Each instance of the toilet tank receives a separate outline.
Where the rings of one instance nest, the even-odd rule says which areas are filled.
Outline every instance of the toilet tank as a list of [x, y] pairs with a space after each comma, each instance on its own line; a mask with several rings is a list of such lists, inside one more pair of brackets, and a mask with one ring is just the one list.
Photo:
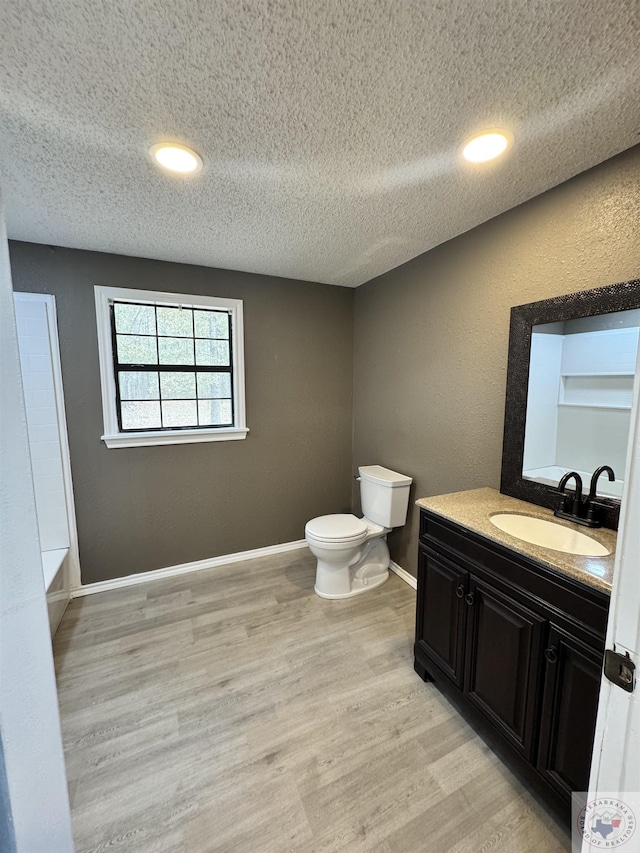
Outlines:
[[359, 467], [361, 500], [362, 513], [366, 519], [387, 528], [402, 527], [406, 521], [410, 486], [413, 479], [378, 465]]

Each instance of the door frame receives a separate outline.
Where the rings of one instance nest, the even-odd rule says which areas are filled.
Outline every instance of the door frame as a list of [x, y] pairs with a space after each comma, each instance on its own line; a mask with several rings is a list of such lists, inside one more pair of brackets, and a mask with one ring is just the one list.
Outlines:
[[67, 425], [57, 320], [56, 300], [54, 295], [19, 291], [14, 291], [14, 301], [37, 302], [45, 304], [49, 340], [58, 430], [60, 445], [69, 541], [69, 553], [65, 561], [64, 590], [70, 600], [72, 590], [81, 586], [81, 576], [77, 526]]

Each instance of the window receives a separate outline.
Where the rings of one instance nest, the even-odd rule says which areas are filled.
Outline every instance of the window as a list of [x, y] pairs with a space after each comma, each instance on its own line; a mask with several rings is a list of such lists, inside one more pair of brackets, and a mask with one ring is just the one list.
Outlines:
[[248, 431], [245, 424], [242, 301], [96, 286], [95, 293], [104, 423], [103, 439], [109, 448], [224, 440], [244, 439]]

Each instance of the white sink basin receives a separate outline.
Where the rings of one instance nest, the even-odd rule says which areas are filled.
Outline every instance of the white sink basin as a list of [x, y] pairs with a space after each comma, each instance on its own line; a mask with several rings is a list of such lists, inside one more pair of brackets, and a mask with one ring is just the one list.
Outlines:
[[605, 556], [611, 553], [606, 547], [594, 539], [580, 532], [550, 521], [523, 515], [508, 513], [499, 513], [490, 517], [491, 523], [500, 530], [524, 541], [554, 550], [577, 555], [588, 556]]

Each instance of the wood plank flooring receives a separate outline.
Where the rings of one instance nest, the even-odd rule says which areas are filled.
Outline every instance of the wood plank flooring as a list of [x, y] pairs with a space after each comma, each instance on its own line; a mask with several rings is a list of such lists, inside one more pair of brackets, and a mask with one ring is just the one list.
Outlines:
[[570, 849], [568, 835], [491, 752], [433, 686], [422, 682], [412, 669], [415, 592], [396, 577], [372, 593], [346, 601], [324, 601], [313, 594], [315, 562], [304, 550], [77, 599], [71, 603], [55, 639], [55, 658], [77, 853], [100, 851], [136, 853], [394, 853], [553, 853]]

